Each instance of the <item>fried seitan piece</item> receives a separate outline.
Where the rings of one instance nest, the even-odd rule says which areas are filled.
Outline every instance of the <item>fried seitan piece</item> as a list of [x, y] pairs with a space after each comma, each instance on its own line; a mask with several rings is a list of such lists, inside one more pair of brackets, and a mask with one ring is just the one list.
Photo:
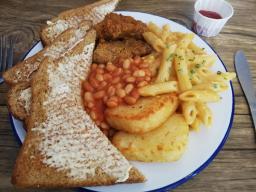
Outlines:
[[136, 20], [133, 18], [129, 16], [124, 16], [120, 14], [111, 13], [107, 15], [106, 15], [105, 19], [101, 22], [95, 26], [97, 33], [98, 38], [108, 40], [112, 40], [123, 39], [129, 37], [131, 37], [137, 39], [143, 39], [142, 34], [147, 30], [147, 26], [143, 22]]
[[105, 41], [101, 41], [98, 45], [94, 52], [93, 59], [94, 63], [101, 63], [103, 64], [108, 62], [112, 62], [119, 58], [127, 58], [137, 56], [144, 56], [148, 54], [152, 51], [151, 47], [145, 42], [141, 40], [129, 39], [124, 39], [126, 40], [118, 41], [113, 41], [109, 42]]

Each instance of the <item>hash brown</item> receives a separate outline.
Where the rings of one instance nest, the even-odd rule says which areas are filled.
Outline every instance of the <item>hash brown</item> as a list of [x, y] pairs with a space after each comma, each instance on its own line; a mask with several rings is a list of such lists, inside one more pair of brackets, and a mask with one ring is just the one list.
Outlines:
[[129, 160], [135, 160], [145, 162], [169, 162], [178, 160], [184, 152], [186, 148], [188, 141], [189, 127], [185, 122], [184, 117], [180, 114], [174, 114], [162, 125], [158, 128], [152, 131], [148, 132], [144, 134], [134, 134], [123, 132], [119, 132], [114, 135], [112, 142], [125, 157]]
[[130, 106], [128, 105], [121, 105], [114, 108], [110, 108], [106, 109], [105, 113], [105, 117], [110, 126], [118, 130], [125, 131], [131, 133], [144, 133], [155, 129], [165, 122], [168, 118], [168, 117], [174, 113], [178, 106], [178, 99], [176, 95], [172, 94], [167, 94], [163, 95], [159, 95], [154, 97], [148, 97], [140, 98], [136, 104]]

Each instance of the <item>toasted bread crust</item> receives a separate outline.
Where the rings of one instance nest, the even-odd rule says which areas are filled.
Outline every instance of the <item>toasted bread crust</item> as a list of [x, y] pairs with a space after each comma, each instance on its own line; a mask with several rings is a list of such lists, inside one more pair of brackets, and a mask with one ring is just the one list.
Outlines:
[[[62, 58], [58, 60], [56, 61], [51, 61], [47, 59], [44, 60], [32, 81], [32, 100], [31, 115], [29, 119], [27, 136], [18, 156], [13, 173], [12, 179], [12, 183], [18, 187], [45, 188], [58, 188], [90, 186], [115, 184], [116, 178], [107, 174], [100, 168], [96, 168], [96, 174], [93, 176], [85, 178], [75, 178], [68, 176], [68, 169], [58, 169], [45, 163], [45, 158], [44, 154], [40, 149], [40, 145], [43, 141], [41, 130], [31, 130], [39, 124], [43, 123], [50, 114], [46, 114], [46, 111], [44, 105], [50, 90], [49, 87], [49, 65], [53, 67], [58, 65]], [[94, 42], [96, 36], [95, 31], [91, 31], [86, 36], [71, 52], [66, 53], [64, 57], [68, 57], [80, 53], [84, 46]], [[130, 174], [127, 182], [141, 182], [145, 180], [144, 176], [135, 169], [133, 167], [129, 172]]]
[[3, 77], [6, 83], [10, 85], [14, 85], [18, 83], [24, 83], [29, 82], [30, 79], [33, 73], [38, 67], [41, 61], [41, 58], [43, 58], [43, 50], [40, 51], [31, 57], [23, 61], [18, 63], [3, 73]]
[[9, 110], [15, 118], [17, 118], [21, 120], [25, 120], [25, 118], [29, 115], [30, 111], [30, 101], [31, 97], [30, 88], [30, 83], [21, 83], [11, 87], [11, 88], [8, 92], [7, 101]]
[[[71, 48], [77, 40], [73, 38], [75, 37], [76, 39], [75, 33], [80, 29], [76, 28], [71, 28], [65, 31], [54, 40], [51, 45], [44, 47], [44, 49], [40, 51], [31, 57], [20, 62], [5, 72], [4, 71], [3, 77], [6, 83], [10, 85], [14, 85], [18, 83], [25, 83], [30, 81], [33, 75], [37, 70], [38, 69], [40, 64], [46, 56], [53, 58], [57, 58], [66, 51]], [[79, 25], [82, 30], [89, 30], [91, 27], [92, 23], [89, 21], [85, 21], [79, 24]], [[70, 42], [72, 43], [67, 43]]]
[[[8, 105], [10, 110], [15, 117], [21, 120], [25, 120], [25, 119], [29, 114], [30, 108], [29, 101], [31, 97], [30, 84], [30, 80], [37, 70], [37, 69], [43, 61], [45, 57], [48, 57], [54, 59], [60, 56], [70, 49], [71, 47], [85, 35], [87, 30], [91, 27], [91, 21], [85, 21], [81, 23], [79, 28], [71, 28], [62, 33], [53, 43], [53, 44], [45, 48], [41, 51], [35, 55], [19, 63], [5, 73], [5, 79], [9, 84], [13, 85], [10, 90], [8, 96]], [[21, 96], [26, 96], [26, 98], [22, 98]], [[69, 45], [62, 45], [67, 44]]]
[[58, 35], [67, 29], [71, 27], [75, 27], [77, 26], [79, 22], [86, 20], [90, 20], [93, 22], [93, 26], [94, 25], [98, 23], [104, 19], [105, 15], [113, 11], [117, 5], [119, 1], [120, 0], [102, 0], [96, 2], [92, 4], [86, 5], [82, 7], [72, 9], [65, 11], [61, 13], [56, 17], [47, 22], [49, 24], [43, 27], [40, 35], [41, 39], [45, 45], [49, 45]]

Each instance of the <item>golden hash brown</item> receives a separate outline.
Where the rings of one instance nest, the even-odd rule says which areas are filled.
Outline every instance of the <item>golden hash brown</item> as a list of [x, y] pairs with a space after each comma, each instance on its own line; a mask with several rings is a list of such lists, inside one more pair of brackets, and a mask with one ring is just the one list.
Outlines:
[[134, 160], [146, 162], [169, 162], [177, 160], [180, 158], [186, 148], [188, 142], [188, 138], [189, 130], [188, 126], [185, 122], [184, 117], [180, 114], [174, 114], [162, 125], [158, 128], [152, 131], [148, 132], [144, 134], [134, 134], [123, 132], [119, 132], [114, 135], [112, 142], [128, 160]]
[[110, 126], [118, 130], [125, 131], [131, 133], [144, 133], [152, 130], [158, 127], [167, 120], [170, 115], [174, 113], [177, 108], [178, 104], [178, 100], [176, 95], [172, 94], [164, 94], [166, 95], [161, 95], [153, 97], [145, 97], [138, 100], [136, 104], [132, 105], [121, 105], [115, 108], [106, 109], [105, 114], [106, 119]]

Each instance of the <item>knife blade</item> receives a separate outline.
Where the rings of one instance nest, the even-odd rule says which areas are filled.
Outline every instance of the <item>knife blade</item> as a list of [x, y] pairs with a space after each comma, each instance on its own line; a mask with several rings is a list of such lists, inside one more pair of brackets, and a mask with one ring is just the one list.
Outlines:
[[249, 62], [248, 64], [245, 54], [243, 53], [244, 52], [240, 50], [236, 52], [235, 57], [235, 67], [237, 74], [238, 78], [249, 105], [250, 111], [251, 113], [255, 131], [256, 134], [256, 127], [255, 129], [256, 123], [256, 101], [255, 90], [253, 86], [252, 77], [250, 71]]

